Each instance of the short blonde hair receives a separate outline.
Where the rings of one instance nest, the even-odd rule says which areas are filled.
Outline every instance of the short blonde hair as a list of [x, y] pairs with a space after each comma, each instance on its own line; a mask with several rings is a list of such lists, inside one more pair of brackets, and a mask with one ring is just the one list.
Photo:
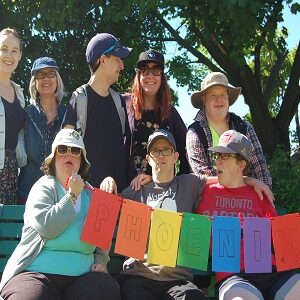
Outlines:
[[[57, 89], [55, 93], [55, 97], [56, 97], [58, 103], [60, 103], [61, 102], [63, 98], [65, 93], [64, 89], [64, 85], [62, 79], [57, 70], [55, 70], [56, 74], [57, 82]], [[36, 88], [36, 79], [34, 75], [31, 78], [29, 86], [29, 92], [31, 97], [31, 101], [37, 103], [39, 103], [39, 94]]]

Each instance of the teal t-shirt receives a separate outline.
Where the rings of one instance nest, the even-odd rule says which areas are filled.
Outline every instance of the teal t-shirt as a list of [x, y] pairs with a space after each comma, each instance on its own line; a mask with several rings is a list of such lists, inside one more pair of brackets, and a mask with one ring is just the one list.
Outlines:
[[[31, 265], [26, 268], [26, 270], [44, 273], [56, 274], [74, 276], [78, 276], [90, 271], [91, 266], [94, 262], [94, 253], [95, 247], [80, 240], [82, 229], [89, 206], [90, 200], [86, 190], [81, 191], [81, 207], [76, 217], [64, 232], [55, 238], [47, 241], [46, 242], [44, 247]], [[64, 196], [65, 192], [61, 185], [56, 181], [56, 186], [59, 198]]]

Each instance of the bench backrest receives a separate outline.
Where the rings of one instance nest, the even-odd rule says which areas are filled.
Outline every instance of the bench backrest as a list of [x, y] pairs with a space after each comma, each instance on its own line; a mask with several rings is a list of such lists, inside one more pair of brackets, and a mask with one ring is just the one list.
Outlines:
[[0, 205], [0, 272], [2, 272], [6, 264], [8, 259], [12, 253], [19, 242], [21, 237], [23, 223], [24, 205]]

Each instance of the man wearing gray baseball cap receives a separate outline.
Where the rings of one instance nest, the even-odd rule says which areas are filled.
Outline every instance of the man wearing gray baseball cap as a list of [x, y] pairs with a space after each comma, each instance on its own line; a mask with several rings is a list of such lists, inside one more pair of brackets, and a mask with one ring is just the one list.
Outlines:
[[[218, 183], [205, 186], [202, 194], [202, 198], [196, 210], [196, 213], [209, 216], [227, 216], [244, 218], [247, 217], [259, 217], [263, 218], [268, 215], [271, 217], [277, 216], [274, 206], [268, 201], [261, 201], [252, 186], [246, 185], [244, 176], [247, 172], [251, 158], [252, 146], [251, 141], [244, 135], [233, 130], [229, 130], [224, 132], [220, 137], [218, 145], [208, 149], [216, 161], [216, 166], [218, 177]], [[216, 280], [218, 289], [217, 299], [223, 300], [228, 299], [254, 299], [258, 300], [269, 299], [297, 299], [300, 294], [300, 274], [292, 270], [281, 272], [276, 272], [275, 258], [273, 256], [273, 272], [269, 271], [264, 273], [245, 273], [245, 264], [243, 258], [243, 243], [241, 243], [241, 249], [237, 249], [241, 254], [240, 273], [234, 273], [216, 272]], [[260, 253], [256, 255], [263, 257], [262, 252], [271, 252], [271, 235], [269, 240], [259, 241], [264, 244], [269, 244], [269, 250], [263, 247]], [[236, 253], [233, 255], [240, 255]]]
[[78, 130], [84, 138], [89, 160], [91, 164], [90, 174], [91, 174], [90, 182], [93, 186], [98, 187], [101, 181], [108, 176], [113, 176], [121, 189], [125, 188], [129, 182], [129, 156], [131, 136], [129, 127], [125, 101], [121, 95], [111, 88], [111, 85], [117, 82], [121, 71], [124, 69], [124, 60], [130, 53], [132, 49], [124, 46], [121, 43], [116, 37], [108, 33], [97, 33], [89, 42], [86, 49], [86, 58], [91, 74], [89, 82], [78, 88], [73, 94], [67, 109], [63, 126]]
[[227, 76], [220, 72], [212, 72], [203, 79], [201, 86], [201, 90], [193, 93], [191, 97], [191, 102], [193, 106], [199, 110], [193, 122], [189, 127], [186, 139], [186, 145], [188, 160], [192, 171], [197, 174], [205, 174], [208, 176], [216, 176], [216, 172], [211, 155], [207, 148], [217, 145], [221, 134], [228, 130], [233, 129], [247, 136], [253, 145], [252, 154], [250, 161], [249, 176], [259, 179], [271, 188], [272, 184], [271, 176], [268, 170], [266, 162], [261, 145], [252, 125], [235, 114], [229, 111], [229, 107], [235, 103], [241, 92], [241, 88], [230, 86]]

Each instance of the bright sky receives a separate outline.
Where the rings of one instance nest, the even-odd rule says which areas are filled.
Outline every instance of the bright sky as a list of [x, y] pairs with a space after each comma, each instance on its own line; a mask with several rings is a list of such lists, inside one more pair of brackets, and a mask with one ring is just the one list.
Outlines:
[[[169, 81], [171, 87], [178, 93], [179, 101], [179, 107], [176, 107], [184, 121], [188, 126], [192, 123], [195, 116], [198, 110], [191, 105], [190, 98], [191, 93], [188, 93], [186, 88], [177, 87], [174, 78]], [[299, 30], [300, 18], [300, 14], [296, 15], [291, 14], [289, 10], [285, 8], [284, 13], [284, 18], [285, 22], [281, 23], [288, 29], [289, 35], [287, 40], [289, 48], [297, 46], [299, 42], [300, 37]], [[232, 107], [230, 107], [230, 111], [234, 112], [242, 117], [249, 112], [249, 107], [244, 103], [244, 99], [241, 95]], [[294, 119], [291, 124], [291, 127], [294, 131], [295, 127]], [[172, 55], [174, 55], [174, 51], [172, 51]]]

